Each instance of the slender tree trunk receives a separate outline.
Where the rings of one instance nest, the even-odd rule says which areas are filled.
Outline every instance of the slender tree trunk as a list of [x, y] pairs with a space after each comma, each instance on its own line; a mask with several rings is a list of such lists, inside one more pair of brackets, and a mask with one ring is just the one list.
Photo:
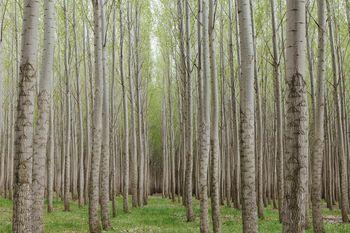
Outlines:
[[260, 219], [264, 219], [263, 193], [263, 188], [262, 179], [263, 181], [262, 172], [262, 166], [263, 148], [263, 131], [262, 120], [261, 99], [260, 88], [258, 75], [258, 63], [256, 47], [256, 36], [254, 23], [254, 19], [253, 6], [254, 0], [250, 0], [251, 17], [253, 38], [254, 63], [254, 75], [256, 98], [256, 105], [255, 107], [256, 111], [255, 115], [256, 121], [255, 125], [256, 133], [255, 131], [256, 137], [256, 153], [255, 157], [256, 171], [256, 191], [257, 197], [258, 215]]
[[[334, 105], [336, 114], [336, 118], [335, 122], [336, 126], [336, 134], [337, 132], [336, 139], [339, 159], [337, 167], [339, 163], [340, 175], [340, 206], [342, 217], [343, 222], [349, 222], [348, 213], [349, 215], [349, 205], [347, 183], [347, 175], [346, 156], [344, 152], [344, 144], [343, 131], [341, 119], [341, 111], [339, 97], [339, 73], [337, 60], [335, 47], [334, 42], [333, 22], [333, 18], [334, 17], [330, 16], [330, 20], [328, 20], [329, 32], [329, 36], [331, 51], [332, 59], [333, 81], [333, 85], [334, 89], [333, 93], [334, 97]], [[329, 15], [332, 15], [329, 4], [327, 1], [327, 10]]]
[[54, 134], [55, 130], [54, 125], [54, 109], [53, 96], [51, 92], [51, 103], [49, 117], [49, 134], [47, 152], [47, 193], [48, 205], [47, 210], [49, 213], [53, 212], [53, 205], [54, 187], [55, 167], [55, 158], [54, 160], [55, 152], [55, 142], [54, 144], [55, 139]]
[[170, 161], [171, 167], [170, 166], [171, 185], [171, 197], [173, 202], [175, 202], [175, 178], [176, 180], [175, 173], [175, 144], [174, 140], [175, 138], [174, 125], [173, 120], [174, 122], [173, 109], [172, 91], [171, 70], [171, 60], [169, 57], [169, 68], [168, 66], [169, 71], [167, 80], [168, 84], [168, 96], [169, 116], [169, 126], [170, 134], [169, 132], [170, 140], [169, 147], [169, 152], [171, 163]]
[[283, 130], [282, 109], [281, 86], [281, 80], [279, 70], [279, 64], [280, 62], [278, 52], [278, 35], [276, 19], [276, 14], [275, 16], [276, 8], [276, 0], [270, 0], [271, 4], [272, 22], [272, 28], [273, 50], [273, 64], [274, 86], [275, 107], [276, 115], [276, 148], [275, 149], [277, 158], [276, 161], [277, 191], [278, 201], [279, 217], [279, 221], [282, 222], [283, 210], [283, 198], [284, 194], [283, 190], [284, 186], [283, 181]]
[[110, 129], [111, 138], [110, 145], [111, 151], [110, 158], [111, 162], [110, 166], [110, 181], [109, 179], [111, 190], [110, 190], [112, 205], [112, 216], [116, 218], [116, 200], [115, 202], [117, 183], [116, 176], [117, 160], [117, 156], [118, 152], [117, 151], [119, 146], [117, 142], [115, 126], [114, 126], [116, 118], [114, 113], [115, 105], [114, 101], [115, 77], [116, 54], [115, 50], [116, 44], [116, 29], [117, 31], [116, 24], [116, 1], [113, 1], [113, 19], [112, 42], [112, 68], [111, 75], [112, 81], [110, 91], [111, 89], [110, 100], [111, 101], [110, 106]]
[[94, 26], [95, 68], [95, 82], [94, 105], [92, 138], [93, 138], [92, 145], [92, 153], [90, 174], [89, 197], [89, 228], [91, 233], [97, 233], [101, 232], [101, 228], [98, 214], [99, 198], [99, 185], [101, 149], [102, 141], [102, 105], [103, 100], [102, 96], [103, 90], [103, 73], [104, 75], [103, 66], [103, 39], [102, 14], [102, 7], [101, 0], [93, 0]]
[[110, 118], [109, 109], [109, 90], [107, 77], [107, 66], [106, 35], [106, 31], [104, 7], [104, 0], [100, 0], [101, 8], [100, 7], [101, 15], [101, 21], [102, 43], [102, 55], [103, 85], [103, 94], [102, 117], [102, 125], [103, 123], [102, 134], [101, 154], [100, 175], [100, 189], [101, 187], [100, 193], [101, 215], [103, 229], [106, 230], [110, 229], [111, 225], [109, 215], [109, 170], [110, 160], [109, 162], [110, 154], [110, 131], [109, 116]]
[[283, 212], [283, 232], [304, 232], [305, 224], [306, 220], [305, 211], [307, 199], [308, 177], [308, 115], [307, 96], [305, 78], [306, 44], [305, 29], [305, 1], [301, 0], [289, 0], [287, 3], [287, 29], [286, 52], [286, 123], [285, 134], [286, 141], [284, 171], [284, 208], [289, 211]]
[[136, 130], [135, 107], [135, 92], [134, 77], [135, 73], [133, 67], [134, 69], [134, 37], [133, 28], [132, 15], [133, 15], [131, 2], [128, 2], [127, 8], [128, 28], [128, 38], [129, 42], [128, 51], [129, 78], [130, 98], [130, 102], [131, 106], [130, 111], [130, 122], [131, 136], [130, 151], [130, 155], [131, 161], [130, 159], [131, 170], [130, 168], [131, 176], [131, 181], [132, 203], [133, 208], [138, 206], [137, 199], [137, 181], [138, 177], [137, 172], [137, 149]]
[[185, 182], [186, 180], [185, 188], [187, 215], [187, 221], [194, 221], [195, 218], [193, 210], [192, 197], [192, 188], [193, 158], [193, 135], [192, 104], [192, 96], [191, 73], [191, 58], [190, 29], [190, 4], [189, 0], [186, 0], [185, 3], [186, 4], [185, 9], [185, 16], [186, 40], [185, 38], [186, 46], [186, 74], [184, 82], [185, 84], [185, 111], [186, 115], [185, 120], [185, 140], [186, 162], [186, 177]]
[[89, 89], [87, 71], [86, 57], [87, 49], [87, 45], [85, 44], [89, 43], [89, 41], [87, 37], [87, 28], [85, 22], [84, 23], [84, 32], [83, 47], [84, 61], [83, 59], [84, 65], [84, 75], [85, 79], [84, 83], [85, 91], [85, 144], [84, 149], [85, 147], [85, 154], [84, 161], [85, 159], [84, 182], [84, 204], [86, 204], [88, 200], [89, 175], [89, 171], [91, 166], [91, 127], [90, 106], [89, 95], [91, 94], [92, 90]]
[[128, 106], [126, 90], [124, 74], [124, 62], [123, 64], [124, 57], [123, 48], [124, 42], [123, 19], [123, 4], [122, 0], [120, 2], [120, 59], [120, 74], [122, 90], [123, 111], [124, 129], [124, 139], [123, 168], [123, 209], [125, 213], [129, 212], [128, 202], [129, 184], [129, 137], [128, 114]]
[[42, 63], [38, 99], [38, 121], [37, 119], [33, 143], [33, 188], [32, 186], [33, 194], [32, 221], [33, 226], [32, 231], [40, 233], [44, 231], [43, 215], [44, 209], [45, 185], [46, 148], [47, 149], [49, 121], [50, 117], [51, 91], [53, 73], [55, 28], [55, 11], [54, 6], [55, 2], [52, 0], [45, 0], [45, 26], [44, 51], [42, 59]]
[[[5, 160], [4, 147], [4, 138], [5, 140], [4, 133], [4, 115], [3, 111], [0, 111], [0, 134], [1, 132], [0, 139], [0, 195], [2, 195], [4, 191], [4, 186], [5, 166]], [[2, 60], [3, 54], [3, 24], [4, 23], [0, 22], [0, 58], [0, 70], [3, 70], [3, 58]], [[3, 96], [4, 90], [4, 81], [3, 83], [4, 75], [2, 71], [0, 74], [0, 109], [3, 110], [4, 108], [4, 94]], [[1, 8], [4, 4], [5, 3], [1, 0], [0, 4]]]
[[254, 61], [253, 38], [250, 4], [250, 1], [239, 0], [238, 3], [239, 25], [241, 56], [242, 54], [241, 67], [240, 94], [241, 143], [240, 147], [241, 151], [241, 175], [242, 179], [241, 183], [243, 211], [242, 210], [243, 224], [243, 232], [258, 232], [257, 206], [256, 202], [255, 179], [255, 175], [254, 130]]
[[202, 33], [203, 71], [202, 75], [203, 85], [203, 91], [202, 95], [203, 99], [202, 106], [202, 117], [200, 120], [200, 132], [201, 136], [200, 155], [200, 170], [199, 174], [200, 194], [199, 192], [200, 200], [200, 211], [201, 209], [200, 218], [200, 229], [201, 233], [205, 233], [209, 232], [208, 209], [208, 170], [210, 143], [210, 78], [209, 55], [209, 40], [208, 36], [209, 24], [209, 16], [208, 18], [209, 10], [209, 0], [202, 0]]
[[71, 138], [71, 117], [70, 115], [71, 111], [70, 94], [70, 74], [69, 76], [68, 51], [69, 42], [68, 35], [68, 23], [67, 0], [64, 0], [64, 7], [65, 29], [65, 41], [64, 56], [65, 66], [64, 64], [66, 83], [65, 97], [66, 111], [66, 127], [64, 159], [64, 210], [69, 212], [70, 208], [69, 204], [70, 194], [70, 176], [71, 170], [70, 172], [71, 163], [70, 165], [71, 152], [70, 148]]
[[[167, 120], [166, 111], [165, 90], [163, 86], [163, 91], [162, 110], [162, 140], [163, 160], [163, 165], [162, 184], [162, 196], [163, 198], [167, 197], [168, 193], [168, 168], [167, 163], [168, 151], [167, 147], [168, 143], [167, 136]], [[163, 84], [164, 86], [164, 81]]]
[[19, 95], [17, 108], [18, 112], [15, 124], [16, 129], [15, 134], [14, 175], [14, 198], [12, 231], [16, 233], [24, 232], [28, 233], [32, 233], [32, 224], [31, 220], [32, 214], [32, 160], [33, 134], [34, 105], [35, 99], [35, 85], [38, 68], [36, 63], [38, 42], [39, 40], [38, 31], [39, 27], [38, 23], [40, 2], [32, 0], [23, 1], [26, 7], [23, 10], [22, 43], [22, 53], [20, 65]]
[[142, 130], [143, 126], [143, 122], [142, 97], [142, 79], [140, 55], [141, 47], [140, 43], [141, 39], [140, 28], [140, 9], [141, 9], [139, 5], [137, 5], [136, 10], [135, 40], [135, 45], [136, 65], [135, 63], [136, 71], [136, 108], [137, 114], [136, 118], [137, 122], [137, 137], [138, 159], [138, 187], [137, 192], [138, 206], [142, 207], [144, 203], [143, 203], [144, 181], [143, 183], [144, 177], [144, 164], [145, 160], [144, 155], [144, 140]]
[[[240, 189], [241, 181], [241, 170], [240, 163], [241, 165], [240, 144], [240, 136], [239, 131], [240, 127], [239, 114], [237, 105], [238, 101], [236, 99], [235, 88], [233, 74], [231, 74], [231, 83], [232, 83], [231, 92], [233, 122], [234, 143], [235, 151], [235, 155], [234, 159], [235, 163], [234, 167], [235, 167], [234, 175], [235, 179], [234, 183], [235, 185], [235, 208], [240, 210], [241, 206], [241, 187]], [[239, 23], [238, 4], [238, 0], [235, 0], [235, 16], [236, 46], [237, 50], [238, 76], [238, 80], [241, 80], [241, 55], [240, 40]], [[233, 68], [231, 69], [231, 73], [233, 72]]]
[[79, 189], [78, 192], [79, 206], [81, 207], [84, 203], [84, 151], [83, 128], [83, 118], [82, 107], [81, 94], [80, 75], [78, 57], [78, 50], [77, 33], [76, 10], [76, 4], [74, 1], [73, 20], [73, 25], [74, 43], [75, 61], [76, 91], [77, 107], [78, 123], [77, 128], [78, 143], [77, 147], [78, 151], [78, 172], [79, 170], [78, 177], [78, 185]]
[[217, 69], [216, 65], [215, 34], [215, 21], [214, 17], [215, 5], [214, 0], [210, 0], [209, 5], [209, 24], [208, 22], [209, 29], [208, 33], [209, 37], [210, 72], [211, 80], [211, 129], [210, 133], [211, 133], [210, 139], [211, 149], [211, 203], [212, 209], [213, 231], [216, 233], [221, 232], [220, 214], [220, 210], [219, 177], [219, 163], [220, 151], [219, 144], [218, 113], [218, 92]]
[[312, 205], [313, 228], [316, 233], [321, 233], [326, 232], [323, 225], [322, 208], [321, 204], [322, 188], [322, 165], [325, 145], [324, 142], [325, 133], [324, 135], [324, 116], [325, 94], [325, 72], [326, 74], [325, 63], [326, 27], [325, 2], [324, 0], [317, 0], [318, 12], [318, 59], [317, 76], [318, 74], [316, 106], [314, 118], [314, 141], [312, 155], [312, 191], [311, 195]]

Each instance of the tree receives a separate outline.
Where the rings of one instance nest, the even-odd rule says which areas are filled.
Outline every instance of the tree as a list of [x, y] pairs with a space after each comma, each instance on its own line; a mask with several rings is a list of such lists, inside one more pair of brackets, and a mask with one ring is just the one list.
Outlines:
[[27, 7], [23, 8], [22, 44], [19, 83], [19, 92], [17, 108], [18, 112], [15, 124], [15, 137], [14, 172], [14, 197], [12, 231], [16, 233], [25, 232], [32, 232], [32, 167], [33, 127], [35, 94], [35, 84], [37, 77], [37, 73], [38, 69], [36, 60], [38, 47], [38, 36], [39, 2], [34, 0], [27, 0], [23, 2]]
[[316, 94], [317, 95], [316, 102], [316, 114], [314, 115], [315, 119], [314, 134], [314, 141], [312, 149], [312, 191], [311, 195], [312, 205], [313, 227], [315, 232], [321, 233], [325, 231], [323, 224], [323, 220], [321, 203], [322, 187], [322, 167], [324, 148], [324, 139], [325, 135], [324, 130], [324, 116], [325, 94], [325, 56], [326, 34], [326, 28], [325, 1], [321, 0], [317, 1], [318, 11], [318, 60], [317, 72], [318, 78]]
[[79, 186], [78, 194], [79, 202], [79, 206], [82, 206], [84, 201], [84, 153], [83, 126], [83, 114], [82, 110], [81, 91], [79, 68], [78, 55], [77, 32], [76, 9], [76, 2], [74, 2], [73, 17], [73, 27], [74, 41], [75, 65], [76, 87], [77, 110], [78, 118], [78, 127], [77, 131], [78, 135], [78, 154], [79, 174], [78, 172]]
[[95, 61], [95, 72], [94, 109], [92, 126], [93, 128], [92, 132], [93, 134], [91, 166], [90, 173], [89, 208], [89, 228], [91, 233], [96, 233], [101, 232], [101, 228], [98, 214], [99, 196], [99, 182], [101, 150], [102, 140], [102, 108], [103, 80], [103, 44], [102, 29], [103, 31], [102, 22], [102, 12], [101, 8], [103, 7], [101, 0], [93, 0], [94, 37], [94, 43], [95, 51], [94, 49]]
[[124, 77], [124, 66], [123, 62], [124, 56], [123, 50], [124, 40], [123, 21], [123, 17], [122, 0], [120, 0], [120, 62], [120, 74], [122, 90], [123, 111], [124, 129], [124, 134], [123, 167], [123, 208], [124, 212], [128, 212], [129, 211], [128, 204], [129, 182], [129, 137], [128, 114], [128, 107], [126, 89]]
[[135, 90], [134, 77], [135, 73], [134, 68], [134, 40], [133, 19], [132, 21], [133, 15], [133, 10], [132, 3], [128, 0], [127, 9], [128, 31], [128, 43], [129, 41], [128, 50], [128, 72], [130, 99], [130, 126], [131, 132], [130, 151], [131, 181], [132, 203], [133, 208], [138, 206], [137, 197], [137, 182], [138, 178], [137, 167], [137, 152], [136, 123], [135, 114], [136, 110], [135, 103]]
[[186, 50], [186, 60], [185, 71], [184, 84], [185, 116], [185, 136], [186, 170], [185, 188], [187, 215], [187, 221], [194, 221], [195, 216], [193, 212], [192, 195], [192, 187], [193, 159], [193, 135], [192, 104], [192, 96], [191, 73], [191, 64], [190, 25], [190, 6], [189, 0], [185, 0], [185, 24], [186, 34], [185, 38]]
[[209, 154], [210, 146], [210, 77], [209, 54], [209, 39], [208, 35], [209, 25], [209, 0], [202, 0], [202, 37], [203, 71], [202, 75], [203, 85], [203, 92], [202, 96], [203, 100], [202, 105], [202, 117], [200, 120], [200, 131], [201, 135], [200, 154], [199, 182], [200, 190], [199, 194], [200, 198], [200, 229], [201, 233], [205, 233], [209, 232], [208, 211], [208, 185], [207, 181], [208, 177], [207, 171], [208, 171]]
[[32, 216], [33, 232], [44, 232], [43, 216], [45, 188], [45, 175], [46, 153], [48, 138], [48, 133], [50, 118], [50, 105], [52, 105], [51, 96], [51, 90], [53, 74], [54, 51], [55, 29], [55, 17], [54, 0], [45, 0], [45, 26], [44, 51], [42, 59], [42, 63], [38, 99], [38, 119], [36, 125], [33, 143], [33, 201]]
[[107, 63], [106, 44], [106, 32], [104, 8], [104, 0], [100, 0], [101, 2], [101, 15], [102, 49], [102, 54], [103, 86], [103, 94], [102, 119], [102, 123], [104, 127], [102, 129], [102, 136], [101, 153], [100, 176], [100, 189], [101, 187], [100, 194], [101, 214], [102, 222], [102, 226], [104, 230], [108, 230], [111, 226], [109, 215], [109, 178], [109, 171], [110, 159], [109, 161], [110, 153], [110, 137], [109, 130], [110, 132], [109, 116], [110, 118], [109, 109], [109, 90], [107, 76], [107, 72], [108, 74], [106, 63]]
[[283, 212], [283, 232], [304, 232], [305, 224], [305, 211], [307, 198], [306, 194], [308, 186], [308, 119], [307, 96], [305, 78], [306, 41], [305, 32], [305, 1], [300, 0], [294, 1], [289, 0], [287, 3], [287, 19], [286, 56], [286, 99], [285, 142], [284, 181], [284, 208], [289, 211]]
[[254, 64], [253, 37], [250, 4], [250, 2], [239, 0], [238, 3], [239, 25], [241, 56], [241, 69], [240, 92], [240, 100], [241, 138], [240, 151], [241, 157], [241, 172], [242, 206], [243, 228], [243, 232], [258, 232], [257, 207], [255, 185], [255, 156], [254, 149], [255, 151], [254, 142], [255, 141], [254, 128]]
[[68, 59], [69, 53], [68, 49], [69, 45], [69, 32], [68, 23], [67, 0], [64, 0], [64, 8], [65, 30], [65, 38], [64, 59], [65, 81], [65, 105], [66, 109], [65, 118], [66, 127], [65, 134], [66, 132], [65, 139], [64, 164], [64, 210], [69, 212], [70, 208], [69, 204], [70, 188], [70, 183], [71, 179], [70, 175], [71, 171], [71, 166], [70, 162], [71, 154], [70, 146], [71, 142], [71, 113], [70, 88], [69, 63]]
[[276, 135], [277, 139], [276, 140], [277, 152], [276, 156], [277, 156], [276, 162], [277, 178], [277, 191], [278, 199], [279, 219], [282, 223], [283, 207], [283, 194], [284, 196], [283, 189], [283, 126], [282, 113], [281, 82], [279, 69], [280, 61], [278, 53], [278, 44], [276, 16], [275, 14], [276, 10], [276, 0], [271, 0], [271, 8], [272, 30], [273, 52], [273, 64], [274, 86], [275, 105], [276, 113]]
[[336, 157], [338, 157], [339, 168], [340, 170], [339, 174], [340, 182], [340, 206], [342, 217], [343, 222], [349, 222], [348, 213], [349, 215], [349, 206], [348, 193], [347, 186], [348, 188], [347, 178], [346, 157], [345, 153], [343, 133], [342, 116], [340, 103], [339, 76], [339, 70], [338, 63], [339, 61], [336, 53], [336, 49], [334, 43], [334, 30], [332, 13], [330, 9], [329, 3], [327, 1], [327, 11], [330, 16], [330, 20], [328, 20], [329, 34], [329, 38], [331, 50], [332, 65], [333, 79], [333, 98], [336, 115], [336, 134], [337, 132], [336, 138], [338, 153]]
[[220, 212], [219, 175], [219, 159], [220, 155], [219, 142], [218, 115], [218, 86], [216, 60], [215, 53], [216, 55], [215, 44], [215, 20], [214, 15], [215, 7], [214, 0], [210, 0], [209, 5], [209, 21], [208, 25], [209, 45], [210, 72], [211, 88], [211, 134], [210, 138], [211, 150], [211, 167], [212, 171], [211, 176], [211, 199], [213, 226], [214, 233], [221, 232]]

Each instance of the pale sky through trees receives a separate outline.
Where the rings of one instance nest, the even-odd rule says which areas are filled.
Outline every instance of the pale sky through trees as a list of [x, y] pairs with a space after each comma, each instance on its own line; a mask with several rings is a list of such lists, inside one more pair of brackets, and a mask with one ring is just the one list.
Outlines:
[[158, 59], [160, 59], [160, 54], [159, 39], [155, 30], [158, 28], [159, 20], [157, 16], [159, 15], [157, 14], [161, 14], [162, 9], [161, 7], [160, 0], [150, 0], [150, 8], [152, 16], [152, 24], [153, 24], [150, 35], [150, 36], [151, 56], [153, 65], [152, 66], [152, 73], [153, 79], [154, 83], [157, 80], [154, 80], [154, 79], [158, 77], [157, 70], [156, 66], [157, 68]]

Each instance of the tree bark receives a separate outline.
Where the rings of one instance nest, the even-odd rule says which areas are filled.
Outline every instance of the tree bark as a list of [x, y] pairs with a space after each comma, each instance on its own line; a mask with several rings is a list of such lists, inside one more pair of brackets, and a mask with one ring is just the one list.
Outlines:
[[251, 15], [250, 2], [239, 0], [238, 3], [239, 25], [241, 56], [241, 69], [240, 92], [241, 143], [240, 147], [241, 151], [241, 176], [242, 202], [243, 232], [258, 232], [257, 206], [256, 202], [255, 179], [255, 174], [254, 131], [254, 61], [253, 38]]
[[69, 203], [70, 195], [70, 183], [71, 179], [70, 175], [71, 171], [70, 167], [71, 167], [70, 161], [71, 153], [70, 147], [71, 141], [71, 116], [70, 86], [69, 70], [68, 57], [69, 56], [68, 51], [69, 42], [68, 33], [68, 19], [67, 4], [67, 0], [64, 0], [64, 7], [65, 29], [65, 41], [64, 56], [64, 60], [65, 64], [64, 65], [66, 82], [65, 93], [66, 115], [65, 113], [66, 119], [65, 141], [64, 162], [64, 211], [69, 211], [70, 209]]
[[123, 165], [123, 209], [125, 213], [129, 212], [128, 202], [129, 184], [129, 136], [128, 115], [128, 106], [126, 90], [124, 75], [124, 62], [123, 64], [124, 56], [123, 50], [124, 45], [124, 41], [123, 20], [123, 4], [122, 0], [120, 2], [120, 38], [120, 74], [122, 90], [123, 111], [124, 129], [124, 136]]
[[54, 6], [55, 2], [52, 0], [45, 0], [45, 17], [44, 46], [40, 79], [38, 98], [38, 121], [37, 119], [33, 143], [33, 188], [32, 186], [33, 194], [32, 221], [33, 226], [32, 231], [40, 233], [44, 232], [43, 213], [44, 207], [45, 185], [46, 150], [47, 148], [50, 113], [50, 105], [52, 105], [51, 96], [51, 90], [53, 75], [54, 49], [55, 31], [55, 11]]
[[99, 196], [99, 184], [101, 151], [102, 139], [102, 105], [103, 97], [102, 99], [103, 87], [103, 50], [102, 13], [102, 7], [101, 0], [93, 0], [94, 31], [95, 63], [95, 72], [94, 109], [92, 127], [93, 127], [92, 134], [93, 132], [91, 167], [90, 171], [89, 204], [89, 229], [91, 233], [97, 233], [101, 232], [101, 228], [98, 214]]
[[325, 146], [324, 141], [325, 134], [324, 133], [324, 117], [325, 95], [325, 76], [326, 72], [325, 65], [326, 65], [325, 60], [326, 32], [325, 0], [317, 0], [318, 14], [318, 59], [317, 74], [318, 78], [317, 87], [317, 92], [316, 105], [314, 117], [314, 141], [312, 153], [312, 191], [311, 195], [312, 205], [313, 228], [316, 233], [321, 233], [325, 232], [323, 221], [321, 201], [322, 189], [322, 167], [324, 151]]
[[200, 232], [205, 233], [209, 232], [208, 209], [208, 167], [210, 148], [210, 78], [209, 55], [209, 40], [208, 36], [209, 24], [209, 0], [202, 0], [202, 33], [203, 71], [202, 75], [203, 85], [203, 91], [202, 98], [203, 96], [202, 109], [202, 117], [200, 120], [200, 132], [201, 136], [200, 155], [201, 155], [200, 159], [199, 180], [200, 190], [199, 194], [200, 198]]
[[276, 161], [277, 191], [278, 201], [279, 217], [279, 221], [282, 222], [283, 210], [283, 198], [284, 194], [283, 187], [284, 189], [283, 178], [283, 130], [282, 109], [281, 86], [281, 80], [279, 70], [279, 66], [280, 62], [278, 52], [278, 35], [276, 19], [276, 14], [275, 16], [276, 8], [276, 0], [271, 0], [272, 26], [273, 51], [273, 64], [274, 86], [275, 107], [276, 115], [276, 148], [275, 149], [277, 158]]
[[330, 7], [327, 1], [327, 11], [330, 16], [330, 20], [328, 20], [329, 32], [329, 37], [331, 50], [332, 60], [333, 82], [334, 107], [335, 107], [336, 117], [335, 121], [336, 127], [336, 134], [335, 138], [337, 143], [337, 147], [339, 160], [337, 166], [339, 166], [340, 172], [339, 171], [340, 179], [340, 206], [342, 217], [343, 222], [349, 222], [348, 213], [349, 215], [349, 208], [347, 175], [347, 165], [346, 156], [344, 152], [344, 146], [343, 129], [341, 119], [341, 110], [339, 98], [339, 72], [335, 47], [334, 43], [333, 20], [332, 12], [330, 11]]
[[185, 84], [184, 89], [185, 87], [185, 114], [186, 112], [185, 121], [185, 140], [186, 162], [186, 176], [185, 183], [186, 189], [185, 193], [186, 197], [187, 219], [188, 222], [194, 221], [195, 218], [193, 210], [192, 197], [192, 188], [193, 158], [193, 129], [192, 124], [193, 126], [192, 113], [192, 96], [191, 73], [191, 61], [190, 26], [190, 6], [189, 0], [186, 0], [185, 3], [186, 4], [185, 9], [185, 24], [186, 34], [185, 38], [186, 46], [186, 74], [184, 82]]
[[109, 170], [110, 160], [109, 162], [110, 154], [110, 131], [109, 116], [110, 118], [109, 109], [109, 90], [107, 76], [108, 78], [107, 64], [106, 37], [106, 33], [107, 29], [105, 24], [104, 0], [100, 0], [101, 8], [100, 7], [101, 15], [101, 21], [102, 43], [102, 55], [103, 85], [102, 122], [103, 125], [102, 132], [101, 156], [100, 173], [100, 189], [101, 187], [100, 193], [101, 215], [102, 225], [103, 229], [107, 230], [111, 228], [111, 225], [109, 215]]
[[214, 16], [215, 6], [214, 0], [210, 0], [209, 5], [209, 21], [208, 25], [209, 29], [208, 33], [209, 37], [209, 57], [210, 61], [211, 91], [211, 134], [210, 138], [211, 150], [211, 201], [212, 210], [213, 230], [216, 233], [221, 232], [220, 211], [220, 201], [219, 172], [219, 163], [220, 151], [219, 144], [218, 111], [218, 92], [217, 69], [216, 61], [215, 38], [215, 20]]
[[39, 37], [38, 32], [39, 27], [38, 23], [40, 3], [34, 0], [28, 0], [24, 1], [25, 7], [23, 10], [22, 43], [22, 53], [20, 65], [19, 94], [17, 108], [18, 112], [15, 124], [15, 143], [14, 166], [14, 198], [12, 231], [16, 233], [26, 232], [28, 233], [32, 232], [32, 224], [31, 219], [32, 215], [32, 167], [33, 133], [33, 128], [35, 93], [35, 85], [37, 77], [37, 73], [38, 69], [36, 60]]
[[308, 179], [308, 109], [305, 76], [306, 47], [305, 22], [305, 1], [301, 0], [294, 1], [290, 0], [287, 3], [287, 28], [286, 51], [286, 106], [285, 139], [286, 137], [284, 172], [284, 208], [289, 211], [284, 211], [283, 228], [283, 232], [304, 232], [306, 219], [305, 212], [307, 199]]

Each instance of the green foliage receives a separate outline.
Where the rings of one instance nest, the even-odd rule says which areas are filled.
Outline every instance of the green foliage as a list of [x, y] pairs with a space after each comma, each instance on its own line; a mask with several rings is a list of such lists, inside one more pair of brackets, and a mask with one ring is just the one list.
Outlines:
[[[199, 202], [195, 201], [195, 207], [196, 221], [190, 223], [186, 222], [185, 211], [184, 207], [179, 203], [173, 203], [169, 200], [158, 197], [150, 197], [148, 206], [137, 209], [132, 209], [130, 214], [123, 213], [122, 208], [122, 198], [117, 198], [117, 217], [112, 219], [112, 228], [110, 232], [130, 232], [139, 233], [143, 232], [152, 233], [186, 233], [199, 231]], [[72, 203], [71, 208], [71, 212], [63, 212], [63, 201], [54, 201], [55, 211], [50, 214], [45, 214], [45, 232], [88, 232], [88, 207], [80, 208], [76, 203]], [[221, 207], [221, 214], [223, 223], [222, 232], [224, 233], [241, 232], [242, 226], [241, 212], [231, 208]], [[260, 232], [281, 233], [282, 227], [278, 220], [278, 212], [270, 207], [265, 209], [265, 220], [260, 220], [259, 225]], [[0, 199], [0, 232], [11, 232], [12, 204], [10, 200]], [[325, 223], [326, 232], [334, 232], [341, 233], [350, 232], [350, 224], [333, 224]], [[339, 210], [332, 211], [326, 210], [324, 212], [325, 216], [340, 216]], [[307, 232], [313, 232], [310, 228]]]

